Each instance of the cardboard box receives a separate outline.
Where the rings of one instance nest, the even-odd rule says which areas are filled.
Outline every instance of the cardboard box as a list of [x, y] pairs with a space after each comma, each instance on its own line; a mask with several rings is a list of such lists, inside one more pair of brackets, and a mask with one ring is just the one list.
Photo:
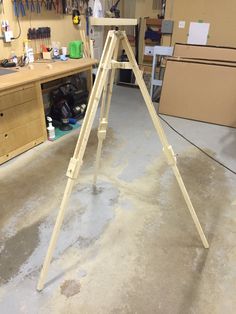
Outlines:
[[232, 127], [236, 127], [236, 63], [225, 63], [217, 62], [186, 60], [168, 59], [167, 62], [161, 97], [159, 111], [160, 113], [169, 115], [222, 125]]
[[236, 48], [222, 47], [214, 46], [192, 45], [176, 43], [174, 47], [173, 57], [177, 57], [184, 58], [196, 59], [213, 60], [217, 61], [236, 62]]

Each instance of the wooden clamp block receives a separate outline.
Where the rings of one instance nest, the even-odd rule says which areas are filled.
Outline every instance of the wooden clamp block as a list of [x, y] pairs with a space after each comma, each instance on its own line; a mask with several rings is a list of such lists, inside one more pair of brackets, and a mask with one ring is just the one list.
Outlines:
[[109, 70], [113, 67], [111, 65], [109, 66], [104, 66], [104, 64], [101, 64], [101, 68], [105, 70]]
[[172, 166], [176, 165], [177, 160], [171, 145], [167, 146], [169, 147], [163, 147], [163, 150], [167, 159], [168, 165]]
[[111, 65], [111, 67], [114, 69], [118, 69], [116, 68], [121, 69], [132, 69], [131, 63], [129, 62], [120, 62], [112, 60]]
[[108, 123], [106, 119], [102, 119], [98, 132], [98, 138], [102, 140], [104, 140], [106, 136], [107, 128]]
[[81, 166], [83, 162], [73, 157], [72, 157], [69, 164], [67, 171], [66, 176], [72, 179], [76, 179], [78, 176], [79, 171]]

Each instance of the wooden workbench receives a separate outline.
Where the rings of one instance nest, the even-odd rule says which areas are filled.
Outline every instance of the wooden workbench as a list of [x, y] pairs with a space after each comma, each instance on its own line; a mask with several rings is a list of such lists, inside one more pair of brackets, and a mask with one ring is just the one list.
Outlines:
[[29, 66], [22, 68], [17, 68], [15, 73], [0, 76], [0, 164], [1, 164], [21, 153], [43, 142], [47, 139], [47, 133], [46, 129], [44, 107], [42, 97], [41, 84], [61, 78], [83, 72], [87, 72], [87, 82], [88, 90], [91, 90], [92, 82], [92, 66], [97, 62], [92, 59], [77, 59], [79, 60], [58, 61], [51, 63], [35, 63]]

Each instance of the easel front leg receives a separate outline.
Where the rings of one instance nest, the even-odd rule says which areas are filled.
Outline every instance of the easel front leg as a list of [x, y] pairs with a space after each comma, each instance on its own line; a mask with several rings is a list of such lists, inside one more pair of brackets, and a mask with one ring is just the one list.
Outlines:
[[40, 291], [43, 289], [45, 281], [48, 271], [52, 257], [61, 228], [64, 218], [65, 213], [72, 190], [73, 189], [74, 181], [73, 179], [69, 178], [68, 180], [61, 205], [56, 221], [51, 238], [48, 249], [40, 275], [37, 287], [37, 290]]
[[136, 80], [139, 86], [151, 118], [155, 128], [158, 134], [164, 150], [168, 163], [172, 168], [186, 203], [195, 225], [203, 244], [204, 248], [210, 248], [201, 226], [189, 196], [184, 184], [181, 176], [177, 167], [176, 162], [175, 156], [171, 146], [169, 145], [163, 129], [159, 119], [157, 115], [153, 104], [144, 81], [140, 70], [134, 57], [132, 49], [130, 45], [127, 37], [124, 32], [122, 43], [131, 64], [132, 64], [132, 68], [136, 78]]
[[73, 157], [71, 159], [67, 172], [68, 179], [62, 202], [60, 208], [53, 231], [47, 252], [41, 272], [37, 288], [40, 292], [43, 289], [48, 270], [59, 234], [64, 217], [65, 213], [75, 180], [78, 176], [81, 165], [86, 147], [93, 123], [104, 85], [111, 63], [117, 41], [117, 38], [114, 33], [109, 33], [105, 44], [105, 48], [101, 60], [101, 65], [99, 66], [97, 75], [91, 95], [89, 101], [86, 113], [80, 133], [79, 138], [76, 145]]

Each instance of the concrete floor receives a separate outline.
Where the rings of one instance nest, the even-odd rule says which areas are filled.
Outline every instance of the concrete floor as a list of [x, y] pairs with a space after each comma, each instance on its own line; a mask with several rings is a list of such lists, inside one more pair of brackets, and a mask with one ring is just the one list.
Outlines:
[[[236, 198], [236, 178], [164, 126], [169, 140], [178, 155], [178, 164], [198, 215], [210, 244], [209, 251], [203, 248], [173, 175], [165, 161], [160, 144], [138, 90], [116, 87], [112, 103], [109, 131], [105, 146], [97, 190], [92, 189], [93, 162], [96, 149], [96, 130], [92, 131], [81, 174], [73, 193], [50, 269], [45, 290], [38, 294], [35, 289], [42, 264], [64, 189], [66, 180], [65, 173], [78, 136], [77, 131], [54, 143], [47, 142], [1, 166], [0, 197], [1, 201], [0, 222], [0, 314], [23, 313], [63, 314], [92, 313], [162, 313], [166, 314], [185, 313], [204, 314], [236, 312], [235, 284], [236, 280], [236, 207], [233, 202]], [[174, 118], [166, 117], [170, 123], [196, 143], [229, 166], [236, 170], [236, 130], [218, 126]]]

